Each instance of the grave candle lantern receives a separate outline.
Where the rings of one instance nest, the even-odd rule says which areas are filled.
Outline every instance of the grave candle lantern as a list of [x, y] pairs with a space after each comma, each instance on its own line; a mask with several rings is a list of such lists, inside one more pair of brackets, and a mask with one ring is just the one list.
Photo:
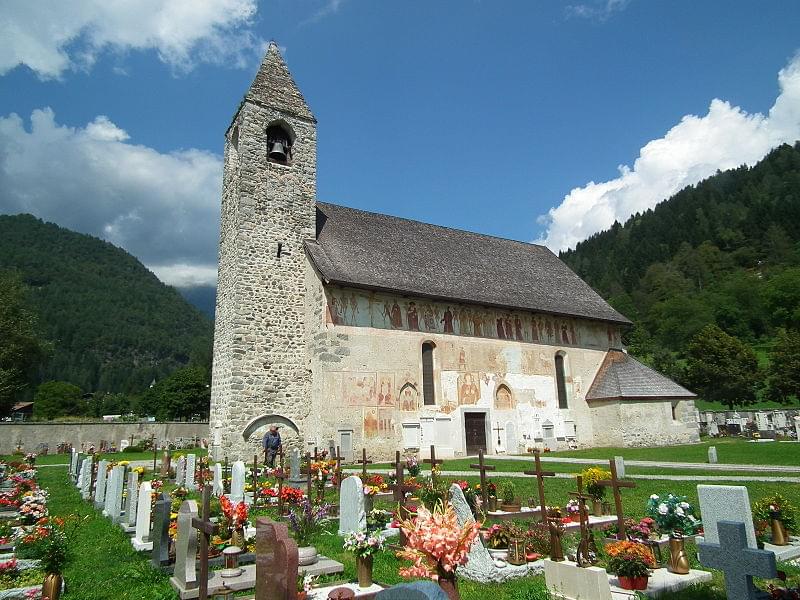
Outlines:
[[514, 565], [521, 565], [526, 564], [525, 547], [525, 542], [524, 538], [518, 537], [514, 537], [509, 540], [508, 551], [508, 563]]

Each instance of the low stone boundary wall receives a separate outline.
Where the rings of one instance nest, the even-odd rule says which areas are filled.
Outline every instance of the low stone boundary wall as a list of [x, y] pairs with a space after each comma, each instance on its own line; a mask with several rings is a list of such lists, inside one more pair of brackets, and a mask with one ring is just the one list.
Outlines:
[[80, 450], [83, 445], [86, 449], [91, 443], [99, 450], [101, 440], [115, 444], [119, 450], [121, 440], [133, 440], [134, 444], [153, 435], [160, 441], [166, 440], [173, 441], [179, 438], [192, 438], [207, 439], [209, 435], [209, 422], [28, 422], [0, 422], [0, 454], [11, 454], [20, 443], [24, 452], [36, 452], [40, 444], [48, 444], [49, 453], [55, 453], [58, 445], [65, 442]]

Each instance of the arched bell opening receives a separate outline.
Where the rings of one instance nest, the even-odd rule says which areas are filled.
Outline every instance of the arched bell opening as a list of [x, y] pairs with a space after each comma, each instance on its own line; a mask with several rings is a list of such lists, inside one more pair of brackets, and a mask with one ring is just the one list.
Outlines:
[[292, 160], [295, 137], [291, 128], [285, 121], [275, 121], [268, 126], [266, 131], [267, 147], [267, 157], [269, 162], [285, 165], [290, 165]]

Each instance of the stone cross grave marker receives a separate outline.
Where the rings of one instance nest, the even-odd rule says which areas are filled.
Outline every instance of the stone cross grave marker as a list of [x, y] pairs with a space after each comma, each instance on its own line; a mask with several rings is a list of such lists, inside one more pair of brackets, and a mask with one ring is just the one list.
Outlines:
[[338, 532], [341, 537], [353, 531], [358, 531], [366, 529], [366, 511], [362, 479], [355, 475], [347, 478], [342, 482], [340, 500], [340, 507], [339, 526]]
[[193, 500], [185, 500], [180, 507], [177, 519], [177, 531], [175, 545], [175, 560], [174, 571], [171, 582], [183, 596], [185, 591], [194, 589], [198, 587], [198, 580], [196, 568], [197, 552], [197, 531], [192, 524], [198, 513], [197, 503]]
[[626, 540], [626, 534], [620, 488], [636, 488], [635, 484], [631, 482], [622, 481], [618, 478], [615, 461], [612, 458], [609, 462], [611, 474], [611, 479], [598, 481], [598, 485], [605, 487], [611, 487], [614, 498], [618, 529], [617, 540]]
[[175, 484], [178, 486], [184, 486], [186, 479], [186, 456], [180, 456], [176, 462], [175, 473]]
[[367, 459], [366, 449], [362, 447], [362, 458], [355, 462], [362, 465], [362, 479], [366, 481], [367, 473], [367, 465], [372, 463], [373, 461]]
[[555, 473], [551, 471], [543, 471], [541, 467], [540, 452], [539, 448], [535, 448], [534, 453], [535, 469], [524, 471], [524, 474], [531, 475], [535, 475], [537, 480], [537, 486], [539, 498], [540, 518], [542, 523], [546, 523], [548, 519], [546, 502], [544, 490], [544, 477], [555, 477]]
[[97, 475], [95, 487], [94, 507], [100, 510], [104, 505], [106, 490], [107, 468], [107, 460], [100, 460], [97, 467]]
[[169, 564], [169, 533], [171, 502], [169, 495], [161, 493], [154, 506], [154, 518], [151, 536], [152, 547], [151, 562], [155, 567], [165, 566]]
[[138, 491], [138, 500], [136, 508], [136, 524], [135, 535], [131, 543], [137, 551], [148, 550], [152, 548], [152, 542], [150, 538], [151, 512], [152, 507], [151, 498], [152, 489], [150, 481], [144, 481]]
[[296, 483], [300, 482], [305, 481], [300, 472], [300, 451], [296, 448], [292, 448], [290, 451], [290, 482]]
[[205, 485], [203, 489], [202, 502], [202, 518], [192, 518], [192, 527], [198, 530], [200, 539], [200, 555], [199, 596], [200, 600], [207, 600], [208, 594], [208, 582], [209, 578], [208, 565], [208, 550], [211, 537], [214, 533], [215, 527], [210, 518], [211, 513], [210, 508], [211, 486]]
[[724, 571], [727, 600], [756, 600], [757, 592], [753, 584], [753, 577], [772, 578], [777, 576], [775, 553], [750, 547], [745, 522], [723, 520], [715, 523], [719, 538], [719, 543], [701, 542], [697, 544], [699, 560], [702, 565]]
[[237, 461], [233, 463], [232, 469], [230, 499], [234, 504], [244, 501], [244, 493], [246, 473], [245, 463], [242, 461]]
[[435, 486], [435, 479], [436, 475], [435, 473], [437, 466], [443, 464], [444, 461], [440, 459], [436, 459], [435, 450], [435, 446], [431, 443], [429, 452], [430, 458], [422, 460], [425, 463], [431, 465], [431, 481]]
[[716, 464], [718, 461], [717, 455], [717, 451], [715, 446], [710, 446], [708, 449], [708, 462], [711, 464]]
[[138, 474], [133, 471], [128, 472], [127, 493], [125, 504], [125, 518], [124, 523], [129, 527], [135, 526], [136, 520], [138, 497]]
[[92, 474], [93, 460], [91, 456], [90, 456], [83, 459], [81, 470], [82, 471], [81, 494], [83, 500], [88, 500], [91, 496], [91, 486]]
[[224, 488], [222, 474], [222, 465], [218, 462], [214, 464], [212, 469], [213, 473], [212, 486], [213, 495], [218, 497], [224, 494]]
[[483, 449], [479, 449], [479, 462], [476, 464], [469, 464], [470, 469], [478, 469], [480, 473], [480, 482], [482, 506], [484, 511], [488, 511], [488, 493], [487, 489], [488, 481], [486, 474], [487, 471], [495, 471], [496, 467], [492, 465], [486, 465], [484, 461], [484, 453]]
[[188, 490], [193, 491], [195, 487], [196, 456], [195, 454], [188, 454], [186, 458], [185, 485]]
[[294, 540], [289, 537], [286, 525], [274, 522], [266, 517], [259, 517], [256, 521], [256, 577], [255, 600], [295, 600], [298, 570], [298, 548]]
[[717, 522], [722, 520], [740, 522], [745, 524], [748, 548], [757, 548], [757, 544], [749, 498], [748, 489], [744, 486], [698, 485], [697, 488], [701, 514], [703, 519], [704, 541], [712, 543], [719, 543], [720, 541], [717, 529]]

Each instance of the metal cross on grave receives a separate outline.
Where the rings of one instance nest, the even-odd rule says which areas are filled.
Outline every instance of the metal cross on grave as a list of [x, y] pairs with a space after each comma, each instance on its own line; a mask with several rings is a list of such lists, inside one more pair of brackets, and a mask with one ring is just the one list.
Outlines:
[[583, 493], [583, 480], [582, 476], [577, 476], [577, 492], [570, 492], [569, 496], [576, 498], [579, 503], [580, 527], [580, 539], [576, 554], [576, 562], [580, 568], [592, 565], [595, 561], [589, 552], [593, 550], [596, 557], [596, 549], [589, 547], [594, 545], [594, 539], [588, 527], [588, 513], [585, 502], [593, 497]]
[[493, 471], [497, 468], [493, 465], [486, 465], [484, 462], [484, 453], [483, 449], [479, 449], [479, 460], [478, 464], [471, 464], [468, 466], [472, 469], [479, 469], [480, 473], [480, 481], [482, 505], [484, 511], [488, 511], [488, 496], [486, 471]]
[[254, 458], [253, 465], [251, 473], [253, 493], [253, 497], [251, 506], [251, 510], [256, 508], [257, 503], [258, 499], [258, 467], [257, 462], [258, 458], [258, 454], [254, 454]]
[[617, 478], [616, 464], [613, 458], [609, 460], [611, 476], [611, 480], [601, 480], [597, 482], [600, 486], [612, 488], [615, 502], [615, 507], [617, 518], [618, 531], [617, 536], [618, 541], [627, 539], [620, 491], [621, 488], [634, 488], [637, 486], [632, 482], [628, 482]]
[[540, 451], [538, 448], [534, 450], [535, 470], [527, 470], [522, 473], [529, 475], [535, 475], [537, 479], [537, 484], [539, 497], [541, 522], [546, 525], [547, 521], [547, 510], [544, 489], [544, 477], [555, 477], [555, 473], [550, 471], [542, 471], [540, 456]]
[[210, 501], [212, 486], [206, 484], [203, 489], [202, 500], [202, 509], [201, 518], [196, 517], [192, 519], [192, 527], [199, 530], [200, 536], [200, 553], [199, 600], [207, 600], [208, 596], [208, 551], [210, 538], [214, 534], [215, 526], [210, 520]]
[[437, 465], [443, 464], [443, 460], [439, 459], [436, 459], [435, 452], [435, 447], [432, 443], [430, 446], [430, 458], [422, 460], [425, 463], [431, 465], [431, 482], [435, 487], [435, 473]]
[[362, 447], [362, 459], [355, 462], [362, 465], [362, 480], [365, 480], [367, 475], [367, 465], [372, 463], [373, 461], [367, 459], [366, 449]]
[[717, 525], [719, 540], [719, 544], [704, 542], [698, 542], [699, 560], [702, 565], [720, 570], [724, 573], [727, 596], [728, 600], [752, 600], [758, 597], [753, 582], [753, 577], [772, 578], [777, 577], [775, 554], [770, 551], [754, 549], [749, 547], [744, 523], [732, 521], [718, 521]]
[[501, 443], [500, 432], [504, 431], [504, 428], [499, 427], [499, 422], [496, 422], [496, 427], [492, 429], [497, 433], [497, 445], [499, 448], [502, 444]]

